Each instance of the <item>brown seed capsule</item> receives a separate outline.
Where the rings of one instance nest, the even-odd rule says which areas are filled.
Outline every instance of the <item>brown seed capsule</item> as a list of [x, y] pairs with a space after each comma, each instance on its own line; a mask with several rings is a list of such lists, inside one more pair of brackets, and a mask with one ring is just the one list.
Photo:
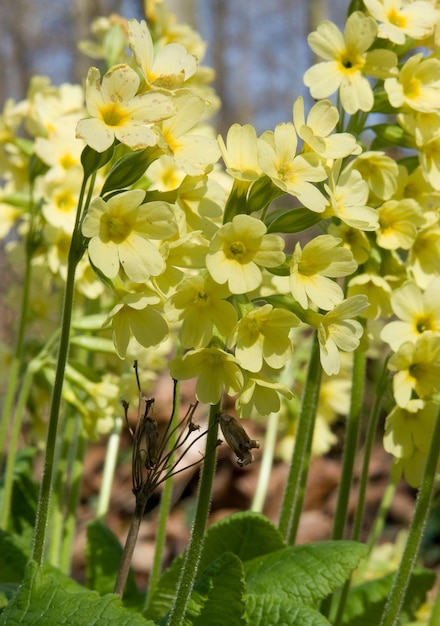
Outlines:
[[251, 440], [238, 420], [232, 416], [220, 413], [217, 417], [221, 430], [226, 441], [237, 457], [237, 464], [242, 467], [248, 465], [254, 460], [251, 451], [254, 448], [259, 448], [259, 442], [256, 440]]

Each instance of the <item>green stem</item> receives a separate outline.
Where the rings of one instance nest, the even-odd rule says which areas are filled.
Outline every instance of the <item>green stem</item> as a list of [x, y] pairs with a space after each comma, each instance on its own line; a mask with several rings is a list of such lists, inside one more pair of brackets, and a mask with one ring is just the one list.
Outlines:
[[167, 626], [181, 626], [196, 577], [203, 545], [205, 531], [210, 507], [212, 487], [216, 464], [217, 432], [218, 434], [217, 419], [220, 403], [211, 406], [210, 412], [205, 456], [201, 473], [198, 496], [195, 515], [190, 542], [186, 552], [173, 605], [168, 617]]
[[[149, 579], [148, 589], [145, 600], [144, 613], [148, 612], [155, 589], [157, 586], [161, 571], [163, 559], [163, 552], [166, 538], [167, 522], [170, 509], [173, 486], [173, 482], [170, 478], [165, 481], [162, 493], [158, 521], [158, 528], [156, 533], [156, 537], [154, 557]], [[173, 450], [176, 443], [178, 432], [175, 428], [177, 424], [178, 420], [180, 404], [180, 385], [177, 381], [173, 401], [173, 413], [171, 419], [170, 429], [172, 433], [169, 443], [169, 449]], [[173, 466], [174, 458], [170, 457], [170, 466]]]
[[423, 476], [417, 499], [413, 518], [410, 527], [405, 548], [400, 565], [395, 575], [394, 580], [384, 611], [380, 626], [397, 626], [400, 622], [400, 614], [409, 582], [418, 557], [421, 542], [430, 510], [431, 500], [434, 492], [436, 471], [440, 452], [440, 410], [437, 417]]
[[84, 455], [87, 441], [82, 428], [82, 421], [80, 417], [77, 417], [77, 429], [80, 431], [76, 439], [75, 454], [71, 464], [71, 485], [65, 519], [63, 540], [59, 562], [60, 569], [67, 574], [70, 574], [72, 549], [74, 541], [78, 512], [78, 507], [81, 491], [82, 481], [84, 470]]
[[104, 518], [108, 512], [111, 492], [117, 460], [122, 429], [123, 427], [123, 420], [119, 415], [115, 419], [114, 425], [108, 441], [107, 446], [105, 462], [97, 509], [96, 514], [97, 518]]
[[84, 177], [79, 198], [77, 214], [68, 257], [67, 275], [64, 296], [59, 348], [54, 385], [51, 402], [46, 442], [46, 449], [41, 483], [37, 507], [36, 522], [33, 541], [32, 558], [41, 566], [44, 558], [44, 554], [52, 485], [57, 435], [64, 377], [69, 347], [71, 321], [75, 287], [75, 274], [77, 266], [84, 252], [84, 245], [80, 227], [80, 220], [87, 179]]
[[264, 447], [261, 462], [257, 486], [251, 507], [251, 511], [262, 512], [269, 485], [271, 471], [273, 463], [277, 434], [279, 417], [279, 413], [271, 413], [268, 418], [264, 441]]
[[310, 459], [314, 428], [319, 396], [322, 371], [320, 362], [319, 349], [319, 343], [315, 332], [302, 401], [296, 435], [294, 448], [280, 514], [279, 529], [287, 543], [294, 544], [301, 512]]
[[436, 596], [433, 603], [431, 615], [428, 623], [427, 626], [437, 626], [440, 622], [440, 585], [437, 590]]
[[366, 355], [364, 351], [358, 350], [354, 352], [353, 360], [351, 404], [347, 422], [346, 436], [344, 446], [342, 465], [342, 472], [332, 536], [333, 540], [342, 539], [344, 531], [347, 514], [350, 491], [353, 477], [353, 470], [357, 447], [360, 419], [362, 411], [365, 372], [366, 364]]
[[375, 393], [375, 397], [370, 417], [368, 421], [368, 427], [364, 451], [360, 482], [359, 487], [359, 493], [352, 534], [352, 540], [359, 540], [362, 525], [365, 503], [365, 499], [369, 476], [369, 467], [372, 450], [375, 439], [377, 426], [381, 404], [388, 380], [388, 376], [387, 359], [383, 367], [382, 372], [377, 382]]

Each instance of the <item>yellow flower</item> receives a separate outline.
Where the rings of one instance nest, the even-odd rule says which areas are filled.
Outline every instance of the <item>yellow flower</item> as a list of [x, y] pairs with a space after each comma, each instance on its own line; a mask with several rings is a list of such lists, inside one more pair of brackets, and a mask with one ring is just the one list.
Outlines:
[[387, 342], [395, 352], [401, 344], [407, 341], [415, 342], [420, 335], [427, 331], [440, 332], [440, 278], [435, 278], [424, 291], [412, 281], [406, 283], [392, 293], [391, 302], [393, 312], [400, 319], [392, 321], [385, 325], [381, 333], [381, 339]]
[[257, 145], [257, 135], [254, 127], [248, 124], [243, 126], [237, 124], [233, 124], [228, 131], [225, 143], [222, 137], [218, 135], [218, 141], [222, 157], [226, 166], [226, 170], [231, 176], [240, 180], [251, 181], [258, 179], [262, 174], [260, 166], [258, 162]]
[[329, 203], [325, 210], [324, 217], [336, 217], [352, 228], [368, 231], [376, 230], [378, 219], [377, 211], [366, 204], [368, 200], [369, 192], [368, 185], [363, 179], [360, 173], [355, 170], [344, 170], [339, 176], [340, 165], [339, 161], [329, 177], [329, 184], [324, 186], [329, 196]]
[[324, 372], [328, 375], [338, 374], [341, 366], [341, 359], [339, 351], [351, 352], [355, 350], [359, 347], [360, 339], [363, 333], [363, 326], [356, 320], [351, 318], [361, 314], [369, 305], [366, 295], [356, 295], [345, 300], [323, 316], [319, 316], [319, 321], [317, 326], [320, 351], [320, 359]]
[[255, 290], [262, 282], [262, 273], [260, 267], [276, 267], [284, 262], [285, 256], [283, 252], [284, 242], [282, 238], [276, 235], [266, 234], [267, 228], [260, 220], [244, 214], [239, 214], [234, 217], [232, 221], [225, 224], [218, 230], [211, 241], [209, 253], [206, 258], [206, 265], [213, 279], [221, 285], [227, 282], [231, 293], [236, 294], [246, 293]]
[[339, 114], [337, 108], [333, 106], [329, 100], [321, 100], [314, 104], [310, 111], [306, 121], [304, 110], [304, 100], [301, 95], [294, 103], [293, 108], [293, 117], [294, 125], [299, 137], [305, 142], [305, 149], [314, 151], [320, 156], [326, 159], [334, 159], [343, 158], [351, 154], [359, 154], [362, 148], [357, 143], [355, 137], [349, 133], [333, 133], [339, 118]]
[[436, 224], [432, 224], [423, 227], [418, 231], [417, 236], [409, 252], [407, 264], [410, 269], [410, 273], [420, 287], [425, 288], [433, 278], [439, 275], [440, 269], [440, 227]]
[[432, 331], [425, 331], [413, 342], [406, 342], [400, 345], [397, 351], [390, 359], [388, 365], [390, 370], [396, 372], [393, 378], [393, 390], [396, 403], [401, 407], [406, 408], [414, 392], [422, 399], [428, 399], [432, 394], [440, 389], [440, 335]]
[[189, 351], [181, 357], [176, 357], [170, 361], [169, 368], [172, 377], [177, 380], [185, 380], [197, 377], [196, 390], [196, 397], [200, 402], [214, 404], [220, 401], [224, 388], [229, 395], [234, 395], [240, 391], [244, 382], [243, 374], [235, 357], [231, 354], [219, 348], [213, 347]]
[[374, 42], [377, 34], [377, 26], [374, 19], [366, 16], [358, 10], [350, 15], [346, 22], [343, 35], [334, 23], [327, 20], [320, 23], [316, 31], [309, 35], [308, 42], [314, 53], [326, 60], [313, 66], [307, 70], [304, 76], [304, 83], [310, 90], [312, 97], [319, 99], [326, 98], [338, 90], [342, 105], [345, 111], [350, 114], [354, 114], [359, 110], [368, 111], [372, 109], [374, 101], [373, 92], [366, 75], [372, 76], [376, 78], [386, 78], [397, 64], [397, 57], [393, 52], [383, 49], [368, 50]]
[[430, 402], [426, 403], [420, 400], [411, 400], [406, 408], [395, 406], [387, 417], [385, 425], [384, 449], [395, 457], [396, 469], [402, 469], [406, 479], [411, 486], [419, 487], [422, 477], [438, 411], [438, 404]]
[[101, 83], [101, 76], [98, 68], [90, 67], [87, 78], [85, 89], [87, 109], [90, 117], [80, 120], [77, 125], [77, 137], [81, 138], [92, 148], [98, 152], [103, 152], [111, 146], [115, 139], [135, 150], [155, 145], [158, 140], [158, 134], [151, 128], [152, 124], [169, 117], [174, 113], [175, 109], [173, 102], [168, 96], [157, 92], [150, 92], [136, 95], [139, 87], [140, 81], [138, 74], [129, 66], [122, 64], [112, 67], [104, 76]]
[[288, 310], [273, 308], [269, 303], [248, 312], [238, 323], [229, 340], [231, 345], [235, 344], [235, 356], [242, 367], [251, 372], [259, 372], [263, 366], [263, 361], [272, 368], [277, 369], [282, 368], [292, 355], [292, 344], [289, 334], [292, 327], [299, 325], [300, 321], [296, 316]]
[[140, 292], [125, 294], [109, 313], [106, 322], [112, 325], [112, 336], [116, 352], [121, 359], [125, 358], [130, 337], [130, 331], [141, 345], [148, 348], [159, 344], [168, 336], [168, 326], [162, 315], [152, 307], [160, 302], [160, 298], [154, 294]]
[[204, 174], [218, 159], [220, 155], [216, 140], [207, 133], [195, 128], [207, 110], [207, 104], [203, 99], [186, 91], [174, 99], [176, 112], [172, 117], [168, 116], [160, 125], [161, 134], [160, 145], [175, 161], [176, 165], [186, 173], [193, 176]]
[[317, 155], [312, 153], [296, 154], [298, 140], [293, 123], [282, 123], [277, 125], [274, 131], [266, 131], [258, 140], [258, 158], [261, 168], [266, 175], [270, 177], [273, 183], [285, 192], [295, 196], [306, 207], [316, 212], [323, 212], [327, 201], [322, 193], [311, 183], [323, 181], [327, 178], [327, 174]]
[[269, 380], [259, 375], [254, 376], [246, 375], [244, 385], [236, 401], [236, 410], [238, 415], [243, 418], [247, 418], [256, 411], [260, 416], [266, 416], [270, 414], [279, 412], [281, 404], [280, 395], [288, 399], [293, 398], [293, 393], [283, 384], [279, 382]]
[[437, 13], [433, 4], [427, 1], [419, 0], [408, 2], [404, 0], [363, 0], [364, 4], [372, 16], [379, 22], [378, 31], [378, 37], [388, 39], [396, 44], [404, 44], [407, 37], [416, 40], [424, 39], [428, 37], [433, 33], [435, 24], [437, 20]]
[[384, 200], [391, 198], [396, 193], [399, 170], [396, 160], [388, 156], [384, 152], [378, 151], [366, 151], [355, 158], [347, 168], [347, 172], [353, 169], [357, 171], [361, 174], [363, 180], [367, 182], [372, 194], [377, 198]]
[[399, 248], [406, 250], [410, 249], [416, 239], [417, 233], [417, 227], [423, 224], [423, 219], [420, 206], [415, 200], [409, 198], [398, 200], [390, 200], [384, 203], [378, 210], [379, 216], [379, 228], [376, 232], [376, 237], [377, 243], [381, 248], [389, 250], [395, 250]]
[[405, 105], [413, 110], [424, 112], [429, 112], [438, 111], [440, 94], [440, 60], [435, 58], [425, 58], [422, 53], [411, 56], [405, 63], [399, 73], [398, 77], [391, 77], [386, 79], [384, 85], [386, 91], [390, 102], [393, 107], [399, 108]]
[[117, 275], [121, 265], [129, 278], [135, 282], [142, 282], [151, 276], [158, 276], [165, 268], [165, 263], [159, 250], [149, 239], [161, 239], [173, 236], [177, 230], [172, 210], [168, 204], [159, 201], [142, 204], [146, 192], [136, 188], [113, 196], [106, 202], [100, 197], [93, 201], [84, 220], [82, 228], [83, 235], [89, 238], [88, 251], [92, 263], [108, 277], [113, 278]]
[[309, 307], [310, 302], [323, 309], [329, 310], [342, 301], [344, 297], [341, 287], [335, 281], [330, 279], [349, 275], [357, 269], [357, 264], [348, 248], [341, 245], [342, 240], [329, 235], [322, 235], [314, 238], [302, 248], [299, 242], [295, 245], [290, 272], [290, 288], [293, 296], [305, 310]]
[[365, 273], [354, 276], [349, 282], [347, 292], [348, 297], [360, 294], [366, 295], [371, 306], [361, 316], [370, 319], [377, 319], [380, 317], [388, 317], [392, 314], [390, 302], [391, 288], [387, 281], [380, 276], [370, 273]]
[[147, 84], [156, 88], [162, 88], [170, 90], [181, 88], [186, 80], [193, 76], [197, 69], [197, 59], [192, 55], [188, 54], [184, 46], [178, 43], [171, 43], [160, 47], [155, 54], [151, 35], [144, 20], [140, 22], [131, 18], [128, 22], [128, 30], [129, 44], [137, 65], [141, 70]]
[[212, 340], [214, 325], [225, 338], [230, 333], [237, 321], [237, 314], [233, 305], [224, 299], [231, 295], [226, 286], [217, 284], [210, 276], [198, 275], [185, 278], [177, 287], [176, 292], [169, 299], [166, 304], [166, 311], [170, 321], [183, 320], [179, 333], [180, 342], [184, 348], [200, 348], [205, 346]]

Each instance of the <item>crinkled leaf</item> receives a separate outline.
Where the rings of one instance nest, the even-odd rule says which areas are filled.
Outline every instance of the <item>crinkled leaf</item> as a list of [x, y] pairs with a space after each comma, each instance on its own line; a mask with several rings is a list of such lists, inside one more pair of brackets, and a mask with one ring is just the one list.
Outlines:
[[[368, 626], [379, 623], [394, 579], [394, 572], [383, 577], [363, 583], [352, 588], [349, 593], [345, 608], [343, 620], [344, 626]], [[401, 617], [407, 616], [403, 623], [407, 623], [415, 618], [415, 612], [426, 600], [427, 593], [432, 587], [435, 581], [435, 573], [426, 569], [419, 569], [414, 571], [410, 579], [404, 603], [401, 612]]]
[[330, 622], [320, 613], [312, 608], [301, 605], [296, 605], [286, 598], [280, 598], [277, 594], [265, 593], [263, 594], [248, 594], [246, 604], [249, 623], [253, 626], [294, 626], [330, 626]]
[[175, 596], [176, 590], [180, 575], [180, 573], [185, 555], [181, 555], [174, 559], [170, 567], [165, 570], [160, 578], [158, 583], [151, 596], [148, 608], [145, 616], [153, 620], [157, 621], [169, 611]]
[[[122, 546], [117, 538], [108, 527], [98, 520], [90, 522], [87, 526], [86, 563], [86, 575], [87, 587], [98, 592], [102, 595], [113, 592], [115, 582], [117, 575], [122, 554]], [[130, 569], [125, 589], [123, 600], [125, 605], [130, 606], [137, 606], [141, 607], [143, 603], [143, 596], [138, 591], [133, 573]]]
[[[194, 626], [243, 626], [247, 623], [244, 617], [245, 607], [244, 594], [245, 590], [243, 566], [240, 560], [234, 554], [226, 552], [212, 563], [204, 572], [202, 576], [197, 582], [191, 597], [196, 600], [200, 608], [196, 615], [191, 615], [189, 610], [187, 617]], [[194, 603], [189, 605], [190, 610]]]
[[0, 626], [28, 625], [33, 626], [60, 626], [64, 624], [70, 626], [92, 626], [96, 625], [117, 626], [154, 626], [154, 623], [146, 620], [140, 615], [124, 608], [118, 596], [113, 594], [100, 597], [98, 593], [86, 590], [73, 591], [69, 584], [70, 579], [58, 572], [42, 573], [35, 562], [30, 562], [23, 583], [0, 617]]
[[281, 535], [277, 528], [265, 516], [253, 512], [247, 511], [231, 515], [212, 525], [207, 532], [201, 558], [199, 571], [203, 571], [208, 565], [226, 551], [231, 552], [244, 562], [259, 556], [282, 549], [285, 545]]
[[268, 214], [265, 218], [265, 225], [266, 223], [268, 233], [272, 233], [276, 232], [281, 233], [295, 233], [304, 231], [319, 223], [322, 219], [321, 215], [302, 207], [289, 210], [283, 209], [279, 209]]
[[23, 578], [27, 562], [29, 557], [22, 545], [19, 537], [10, 534], [0, 529], [0, 582], [9, 584], [12, 583], [20, 583]]
[[289, 547], [254, 559], [244, 563], [247, 590], [251, 594], [261, 594], [268, 593], [284, 598], [288, 598], [292, 604], [314, 605], [317, 601], [324, 598], [348, 579], [351, 573], [357, 566], [366, 553], [366, 546], [355, 542], [347, 541], [328, 541], [293, 547]]

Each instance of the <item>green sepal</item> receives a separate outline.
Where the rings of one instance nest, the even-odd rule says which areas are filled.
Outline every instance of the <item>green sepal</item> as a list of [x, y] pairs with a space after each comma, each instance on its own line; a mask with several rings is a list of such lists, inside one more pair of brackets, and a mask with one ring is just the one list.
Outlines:
[[265, 216], [264, 223], [266, 224], [268, 233], [278, 232], [288, 234], [301, 232], [318, 224], [322, 219], [321, 215], [304, 207], [289, 209], [281, 208], [271, 212]]
[[285, 194], [286, 193], [274, 184], [269, 177], [264, 176], [253, 183], [249, 191], [247, 201], [247, 213], [249, 214], [263, 210], [267, 208], [273, 200]]
[[375, 132], [376, 136], [372, 143], [371, 148], [372, 150], [385, 148], [390, 145], [395, 145], [408, 148], [414, 148], [414, 140], [409, 134], [405, 132], [403, 128], [396, 124], [389, 124], [383, 123], [374, 126], [370, 128]]
[[32, 154], [29, 161], [29, 177], [31, 184], [38, 177], [46, 174], [50, 167], [35, 154]]
[[120, 158], [113, 166], [104, 184], [100, 195], [103, 196], [111, 191], [125, 189], [137, 181], [145, 172], [147, 168], [159, 155], [157, 149], [152, 149], [148, 148], [128, 153]]
[[94, 173], [110, 161], [113, 155], [114, 149], [114, 145], [110, 146], [108, 149], [103, 152], [98, 152], [90, 147], [91, 146], [86, 145], [83, 150], [81, 156], [81, 162], [84, 172], [86, 178], [90, 177]]

